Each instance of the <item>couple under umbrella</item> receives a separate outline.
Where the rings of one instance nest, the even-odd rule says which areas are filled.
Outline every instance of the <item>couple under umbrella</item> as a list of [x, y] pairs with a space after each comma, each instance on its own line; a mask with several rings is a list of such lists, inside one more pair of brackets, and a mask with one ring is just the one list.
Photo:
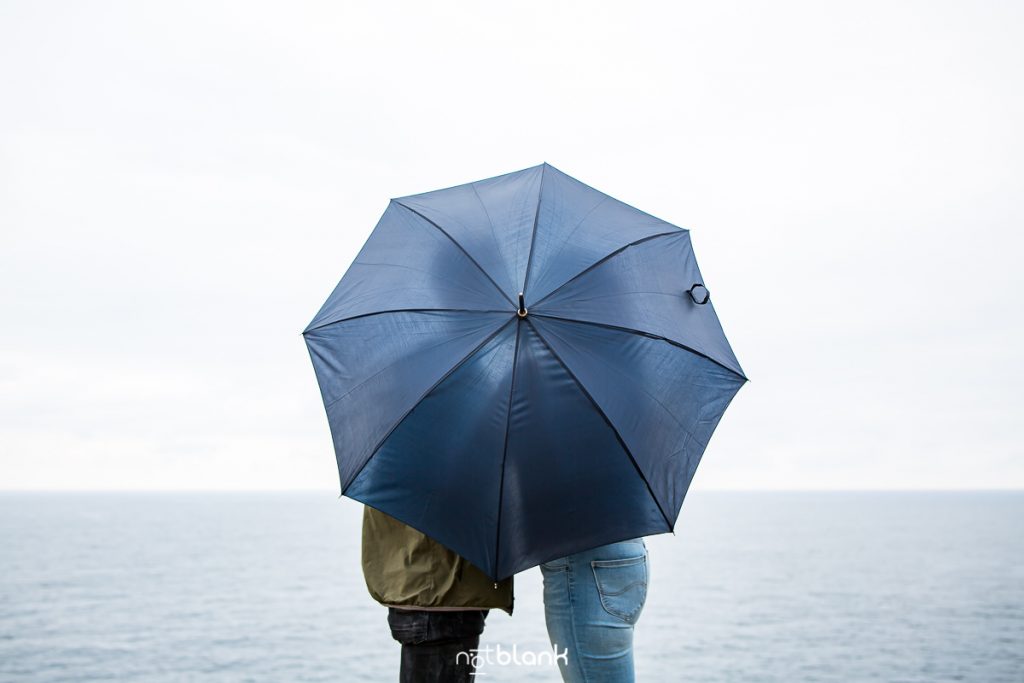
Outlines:
[[539, 564], [544, 575], [545, 621], [565, 681], [633, 679], [632, 634], [646, 595], [649, 572], [644, 536], [672, 531], [696, 467], [726, 407], [746, 379], [724, 335], [693, 254], [689, 231], [648, 215], [544, 164], [498, 177], [392, 200], [347, 272], [303, 333], [326, 407], [343, 494], [364, 503], [363, 569], [371, 594], [388, 607], [393, 637], [403, 643], [402, 680], [457, 680], [474, 674], [472, 658], [458, 655], [476, 646], [488, 608], [512, 609], [511, 576]]

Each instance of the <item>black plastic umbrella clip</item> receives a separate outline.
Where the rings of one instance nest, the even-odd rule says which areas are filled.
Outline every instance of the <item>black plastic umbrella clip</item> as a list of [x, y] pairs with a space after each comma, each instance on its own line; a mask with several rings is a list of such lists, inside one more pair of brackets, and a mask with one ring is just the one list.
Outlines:
[[688, 292], [693, 302], [698, 305], [704, 305], [708, 303], [710, 296], [708, 289], [701, 283], [694, 283], [692, 287], [688, 291]]

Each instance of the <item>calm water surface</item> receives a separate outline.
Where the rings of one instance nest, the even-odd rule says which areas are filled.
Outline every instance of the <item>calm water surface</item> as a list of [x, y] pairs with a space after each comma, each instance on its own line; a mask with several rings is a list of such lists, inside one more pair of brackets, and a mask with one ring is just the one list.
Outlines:
[[[675, 535], [650, 536], [651, 587], [636, 633], [637, 673], [640, 681], [928, 681], [1024, 682], [1024, 493], [693, 493], [687, 498]], [[359, 564], [360, 504], [328, 493], [276, 494], [0, 494], [0, 681], [114, 681], [155, 683], [176, 681], [397, 681], [398, 645], [389, 637], [384, 610], [367, 596]], [[515, 616], [492, 611], [482, 644], [536, 654], [547, 650], [538, 569], [517, 575]], [[480, 681], [559, 681], [553, 666], [495, 665], [482, 667]]]

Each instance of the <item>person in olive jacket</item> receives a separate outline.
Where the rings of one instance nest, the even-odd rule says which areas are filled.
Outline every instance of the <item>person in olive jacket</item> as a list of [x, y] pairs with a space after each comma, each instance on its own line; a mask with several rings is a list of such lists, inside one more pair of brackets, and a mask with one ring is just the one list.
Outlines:
[[388, 621], [393, 638], [401, 644], [400, 683], [468, 682], [474, 680], [476, 659], [475, 654], [489, 609], [497, 608], [512, 614], [514, 597], [512, 577], [496, 583], [477, 567], [444, 546], [409, 526], [370, 506], [364, 506], [362, 541], [362, 569], [369, 593], [376, 601], [389, 608]]

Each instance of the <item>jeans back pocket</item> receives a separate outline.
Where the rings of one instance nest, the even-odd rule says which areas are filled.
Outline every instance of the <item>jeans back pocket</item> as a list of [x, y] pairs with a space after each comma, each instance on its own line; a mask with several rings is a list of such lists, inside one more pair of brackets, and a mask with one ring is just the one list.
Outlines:
[[635, 557], [610, 560], [592, 560], [591, 564], [600, 600], [604, 610], [630, 624], [636, 624], [646, 599], [648, 579], [647, 554]]

